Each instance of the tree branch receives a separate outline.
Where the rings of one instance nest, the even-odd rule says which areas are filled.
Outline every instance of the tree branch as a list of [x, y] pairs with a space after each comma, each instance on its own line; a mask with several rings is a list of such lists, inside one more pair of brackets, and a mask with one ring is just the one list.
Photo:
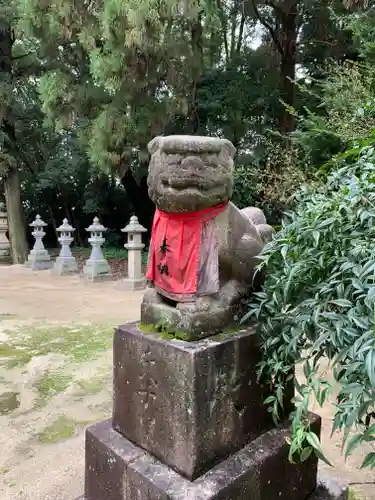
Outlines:
[[239, 33], [237, 41], [236, 50], [236, 54], [239, 54], [240, 52], [243, 40], [244, 27], [245, 23], [245, 15], [246, 14], [242, 13], [240, 25]]
[[227, 21], [225, 13], [222, 5], [221, 0], [217, 0], [217, 6], [221, 23], [221, 30], [223, 39], [225, 54], [227, 64], [229, 61], [229, 49], [227, 35]]
[[[252, 0], [252, 4], [255, 15], [259, 22], [268, 30], [275, 45], [277, 49], [281, 55], [282, 56], [284, 55], [284, 51], [282, 46], [279, 40], [275, 30], [271, 25], [271, 24], [266, 21], [262, 15], [261, 15], [256, 3], [256, 0]], [[273, 7], [272, 8], [276, 9], [276, 6], [269, 4]]]
[[280, 7], [272, 0], [265, 0], [265, 5], [268, 5], [272, 7], [272, 8], [276, 10]]

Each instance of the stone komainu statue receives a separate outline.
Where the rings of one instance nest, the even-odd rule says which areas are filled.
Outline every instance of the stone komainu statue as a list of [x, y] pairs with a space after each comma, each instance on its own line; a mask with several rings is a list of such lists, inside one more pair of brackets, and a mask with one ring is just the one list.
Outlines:
[[233, 187], [233, 158], [236, 150], [230, 141], [216, 138], [193, 136], [155, 137], [148, 145], [151, 156], [148, 178], [149, 194], [156, 207], [152, 233], [147, 277], [151, 285], [144, 295], [141, 311], [141, 321], [147, 324], [161, 324], [188, 333], [188, 337], [192, 339], [216, 333], [231, 325], [241, 312], [243, 301], [251, 293], [257, 258], [265, 243], [271, 238], [273, 230], [266, 222], [263, 212], [251, 206], [240, 211], [230, 200]]

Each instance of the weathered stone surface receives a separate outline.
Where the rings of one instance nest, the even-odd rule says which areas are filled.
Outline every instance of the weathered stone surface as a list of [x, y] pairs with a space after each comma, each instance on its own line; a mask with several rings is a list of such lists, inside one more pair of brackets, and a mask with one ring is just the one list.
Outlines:
[[141, 306], [141, 320], [143, 324], [155, 325], [160, 324], [174, 331], [184, 332], [186, 340], [191, 341], [200, 340], [219, 333], [232, 325], [237, 325], [240, 317], [242, 317], [245, 311], [245, 304], [240, 301], [234, 304], [227, 304], [225, 307], [219, 302], [212, 304], [209, 311], [205, 310], [195, 310], [189, 311], [189, 309], [176, 307], [169, 302], [165, 302], [153, 287], [146, 290]]
[[[308, 496], [308, 500], [348, 500], [349, 496], [349, 490], [347, 484], [342, 484], [336, 480], [332, 478], [327, 477], [321, 478], [318, 472], [318, 482], [316, 490], [312, 494]], [[90, 500], [83, 495], [75, 500]], [[253, 496], [252, 494], [250, 497], [247, 497], [243, 500], [252, 500]], [[274, 500], [269, 498], [266, 500]], [[333, 483], [335, 486], [331, 487]], [[159, 499], [161, 497], [155, 497]], [[241, 499], [240, 495], [238, 498]]]
[[256, 382], [256, 364], [260, 356], [254, 328], [192, 343], [176, 340], [166, 340], [155, 334], [144, 334], [134, 323], [122, 326], [116, 331], [114, 341], [114, 402], [113, 425], [116, 430], [190, 479], [198, 476], [232, 453], [240, 449], [271, 426], [271, 420], [263, 403], [265, 396], [262, 387]]
[[119, 434], [113, 430], [111, 420], [107, 420], [89, 427], [86, 431], [85, 450], [86, 463], [85, 464], [85, 498], [88, 500], [122, 500], [127, 499], [125, 488], [125, 474], [127, 466], [130, 462], [144, 454], [142, 450], [125, 439]]
[[140, 291], [145, 289], [147, 284], [147, 281], [145, 277], [143, 277], [138, 279], [126, 278], [123, 279], [122, 284], [125, 290], [132, 291]]
[[[313, 457], [305, 463], [296, 465], [290, 464], [287, 458], [288, 450], [285, 438], [288, 434], [287, 428], [269, 431], [192, 482], [182, 476], [150, 455], [137, 448], [126, 439], [112, 429], [110, 420], [89, 428], [86, 438], [90, 443], [87, 447], [86, 463], [85, 500], [251, 500], [304, 500], [314, 491], [316, 484], [317, 460]], [[319, 434], [320, 418], [311, 415], [312, 426]]]
[[[235, 148], [228, 140], [208, 137], [190, 136], [168, 136], [155, 138], [149, 145], [151, 156], [148, 179], [149, 193], [150, 197], [160, 211], [169, 214], [191, 213], [224, 204], [222, 211], [209, 222], [205, 221], [205, 228], [209, 227], [210, 239], [201, 227], [200, 253], [197, 274], [200, 278], [193, 293], [181, 293], [158, 286], [158, 271], [152, 271], [162, 264], [151, 265], [151, 280], [156, 289], [146, 294], [142, 305], [141, 322], [153, 324], [161, 321], [170, 327], [187, 332], [194, 338], [206, 336], [231, 324], [239, 311], [241, 301], [251, 293], [253, 289], [255, 268], [258, 263], [258, 257], [264, 245], [271, 237], [273, 230], [266, 222], [266, 218], [261, 210], [254, 207], [239, 210], [230, 200], [233, 184], [233, 160]], [[151, 255], [158, 259], [162, 258], [168, 273], [168, 258], [175, 260], [170, 254], [160, 258], [160, 252], [151, 247]], [[205, 246], [204, 241], [212, 242]], [[170, 304], [171, 298], [176, 304]], [[183, 229], [181, 221], [181, 235]], [[185, 269], [192, 268], [186, 265]]]
[[218, 204], [227, 200], [231, 197], [233, 189], [233, 158], [236, 150], [229, 140], [211, 137], [195, 136], [178, 136], [156, 137], [149, 143], [148, 148], [151, 155], [148, 178], [149, 196], [160, 210], [170, 213], [187, 212], [195, 212]]

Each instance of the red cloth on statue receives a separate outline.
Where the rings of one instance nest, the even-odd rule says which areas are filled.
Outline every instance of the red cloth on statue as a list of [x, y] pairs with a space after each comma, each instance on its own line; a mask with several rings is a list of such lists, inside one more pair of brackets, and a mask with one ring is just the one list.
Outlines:
[[197, 290], [197, 283], [200, 253], [201, 231], [202, 223], [212, 220], [226, 208], [227, 203], [221, 204], [201, 211], [186, 213], [167, 213], [156, 209], [153, 223], [148, 270], [146, 275], [149, 280], [153, 281], [156, 286], [167, 292], [178, 294], [195, 294]]

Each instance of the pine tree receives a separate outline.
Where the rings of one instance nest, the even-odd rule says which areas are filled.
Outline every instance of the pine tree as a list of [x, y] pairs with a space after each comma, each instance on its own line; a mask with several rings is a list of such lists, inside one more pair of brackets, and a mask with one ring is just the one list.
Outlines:
[[210, 1], [187, 2], [184, 8], [173, 0], [158, 1], [150, 0], [109, 0], [104, 3], [63, 1], [58, 9], [52, 2], [48, 7], [43, 0], [19, 0], [23, 28], [40, 42], [40, 59], [44, 61], [44, 73], [39, 82], [44, 112], [60, 128], [78, 127], [83, 142], [93, 163], [108, 171], [114, 171], [120, 176], [142, 224], [150, 228], [153, 207], [147, 196], [146, 174], [148, 159], [147, 144], [151, 138], [166, 131], [192, 133], [208, 133], [208, 112], [202, 104], [202, 90], [207, 82], [206, 73], [222, 64], [220, 56], [224, 46], [228, 65], [238, 56], [243, 48], [245, 36], [254, 23], [243, 10], [240, 1], [214, 3]]
[[[226, 135], [242, 150], [255, 148], [260, 136], [267, 128], [277, 129], [286, 135], [293, 130], [294, 120], [287, 108], [298, 106], [294, 82], [297, 63], [309, 62], [311, 72], [316, 62], [336, 53], [325, 49], [332, 46], [332, 28], [322, 35], [324, 50], [316, 50], [310, 57], [312, 44], [321, 20], [329, 18], [327, 11], [335, 0], [330, 0], [324, 10], [318, 0], [188, 0], [182, 3], [171, 0], [74, 0], [63, 0], [47, 3], [43, 0], [18, 0], [21, 29], [37, 40], [43, 73], [40, 79], [40, 91], [44, 111], [51, 122], [60, 129], [75, 130], [93, 165], [119, 176], [142, 224], [150, 229], [153, 207], [147, 195], [146, 175], [148, 160], [147, 144], [154, 135], [176, 133]], [[257, 32], [257, 22], [262, 24], [267, 34], [258, 50], [251, 46]], [[272, 67], [276, 60], [279, 65], [279, 75]], [[288, 106], [280, 105], [280, 98]]]

